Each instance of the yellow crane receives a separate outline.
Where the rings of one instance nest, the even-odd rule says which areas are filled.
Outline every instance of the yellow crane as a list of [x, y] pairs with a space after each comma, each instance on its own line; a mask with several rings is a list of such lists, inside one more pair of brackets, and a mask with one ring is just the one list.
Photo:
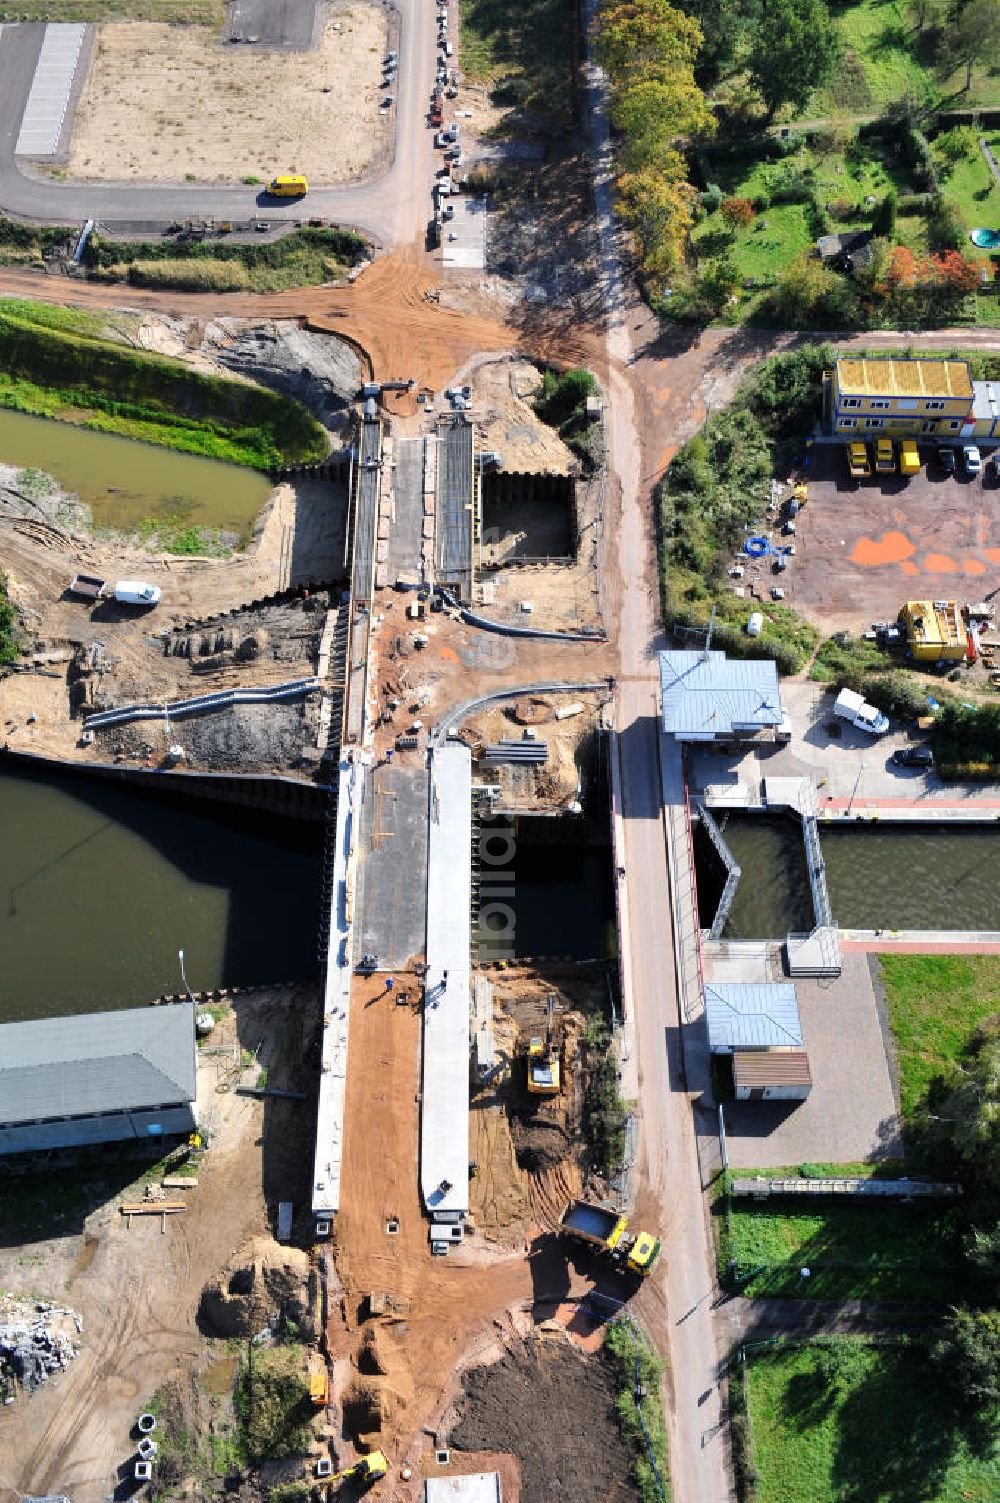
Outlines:
[[561, 1072], [559, 1051], [553, 1040], [553, 1025], [554, 997], [550, 996], [547, 1002], [547, 1023], [545, 1040], [539, 1036], [531, 1037], [527, 1050], [527, 1089], [530, 1094], [549, 1096], [558, 1094], [561, 1087]]

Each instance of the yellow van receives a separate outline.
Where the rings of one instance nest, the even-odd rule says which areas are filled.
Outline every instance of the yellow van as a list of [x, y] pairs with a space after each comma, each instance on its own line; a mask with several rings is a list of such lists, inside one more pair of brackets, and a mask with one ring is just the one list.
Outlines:
[[269, 195], [280, 197], [300, 197], [305, 195], [308, 190], [307, 177], [299, 175], [278, 175], [272, 179], [268, 187]]

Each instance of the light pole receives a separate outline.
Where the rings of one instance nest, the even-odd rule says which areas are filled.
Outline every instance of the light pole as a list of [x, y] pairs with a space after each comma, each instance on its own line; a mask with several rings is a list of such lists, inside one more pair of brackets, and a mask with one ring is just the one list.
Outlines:
[[195, 1000], [188, 983], [185, 971], [184, 954], [183, 948], [178, 949], [178, 957], [180, 968], [181, 978], [189, 1000], [194, 1004]]
[[848, 805], [847, 814], [849, 816], [853, 807], [854, 800], [856, 796], [865, 767], [864, 759], [862, 758], [857, 776]]

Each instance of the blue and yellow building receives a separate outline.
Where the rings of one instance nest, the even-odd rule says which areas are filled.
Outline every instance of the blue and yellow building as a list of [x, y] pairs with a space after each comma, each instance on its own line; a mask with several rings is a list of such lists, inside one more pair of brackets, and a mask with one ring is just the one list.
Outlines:
[[848, 440], [884, 436], [959, 440], [974, 433], [975, 388], [986, 383], [974, 383], [968, 361], [956, 359], [839, 358], [831, 371], [824, 376], [824, 419], [829, 431]]

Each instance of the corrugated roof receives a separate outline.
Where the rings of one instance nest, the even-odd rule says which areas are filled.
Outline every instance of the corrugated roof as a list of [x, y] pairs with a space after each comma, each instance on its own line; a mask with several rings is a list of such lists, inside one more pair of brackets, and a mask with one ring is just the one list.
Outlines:
[[135, 1110], [194, 1100], [196, 1093], [194, 1004], [184, 1003], [43, 1019], [0, 1025], [0, 1120], [5, 1126], [47, 1117], [75, 1117], [126, 1109]]
[[781, 725], [782, 711], [776, 664], [770, 659], [729, 660], [722, 651], [668, 651], [659, 653], [662, 725], [665, 732], [676, 735], [691, 734], [729, 735], [736, 729], [747, 730]]
[[734, 1050], [732, 1054], [734, 1083], [736, 1087], [759, 1088], [769, 1086], [792, 1085], [811, 1085], [813, 1081], [806, 1052], [789, 1049], [763, 1049], [759, 1050]]
[[705, 982], [704, 995], [709, 1040], [711, 1049], [762, 1048], [780, 1046], [800, 1048], [803, 1042], [795, 986], [790, 983], [727, 983]]
[[997, 383], [974, 381], [973, 386], [973, 417], [977, 420], [993, 421], [1000, 415], [1000, 387]]
[[500, 1475], [496, 1472], [488, 1473], [481, 1472], [457, 1476], [427, 1478], [425, 1482], [425, 1503], [502, 1503]]
[[837, 364], [837, 378], [840, 392], [853, 395], [970, 399], [973, 395], [971, 372], [967, 362], [962, 360], [900, 359], [863, 359], [838, 359]]

